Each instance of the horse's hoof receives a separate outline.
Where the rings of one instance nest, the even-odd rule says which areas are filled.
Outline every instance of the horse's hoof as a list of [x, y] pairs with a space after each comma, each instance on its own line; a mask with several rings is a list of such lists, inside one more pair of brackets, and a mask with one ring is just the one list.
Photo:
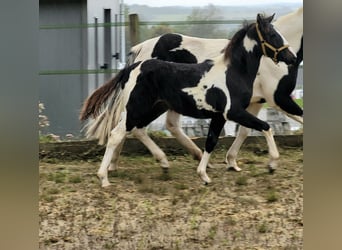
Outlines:
[[206, 178], [202, 178], [203, 183], [206, 187], [207, 186], [211, 183], [211, 179], [208, 177]]
[[97, 173], [98, 178], [99, 178], [101, 183], [101, 187], [105, 188], [106, 187], [110, 186], [111, 185], [106, 176], [105, 178], [103, 173]]
[[101, 180], [101, 186], [102, 188], [106, 188], [111, 186], [110, 182], [107, 180]]
[[106, 184], [102, 184], [102, 188], [107, 188], [111, 186], [111, 184], [109, 183], [104, 183]]
[[268, 165], [268, 170], [269, 174], [274, 174], [275, 170], [275, 169], [269, 166]]
[[238, 167], [235, 167], [231, 166], [227, 168], [227, 172], [228, 171], [240, 172], [242, 170]]

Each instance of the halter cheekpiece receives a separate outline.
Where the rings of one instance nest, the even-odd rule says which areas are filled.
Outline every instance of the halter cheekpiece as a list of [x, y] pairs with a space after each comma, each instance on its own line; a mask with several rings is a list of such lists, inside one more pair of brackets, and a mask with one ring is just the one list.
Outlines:
[[276, 48], [267, 42], [263, 37], [259, 29], [258, 23], [256, 23], [256, 30], [259, 38], [261, 42], [261, 47], [264, 55], [267, 56], [266, 51], [266, 47], [267, 47], [274, 52], [274, 57], [272, 59], [277, 65], [279, 61], [277, 59], [278, 54], [283, 50], [289, 47], [289, 45], [284, 45], [279, 48]]

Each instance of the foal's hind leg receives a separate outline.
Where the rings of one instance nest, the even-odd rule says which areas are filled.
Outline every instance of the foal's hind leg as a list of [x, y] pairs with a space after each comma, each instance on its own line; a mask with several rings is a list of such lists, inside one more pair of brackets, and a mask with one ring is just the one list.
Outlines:
[[166, 127], [182, 146], [184, 146], [194, 158], [200, 161], [202, 157], [202, 150], [185, 134], [181, 128], [180, 123], [180, 114], [177, 113], [173, 111], [169, 110], [167, 113], [166, 122]]
[[110, 185], [109, 181], [108, 180], [108, 168], [110, 164], [114, 151], [119, 147], [123, 140], [126, 134], [126, 116], [124, 112], [120, 121], [116, 127], [111, 131], [107, 144], [104, 156], [97, 174], [100, 179], [102, 187], [106, 187]]
[[[166, 127], [181, 145], [187, 149], [189, 153], [193, 156], [193, 158], [199, 161], [201, 161], [202, 157], [203, 154], [201, 149], [185, 134], [181, 128], [180, 123], [180, 114], [170, 110], [168, 110], [166, 118]], [[212, 168], [214, 168], [213, 167], [209, 162], [207, 167]]]
[[169, 163], [165, 154], [156, 144], [148, 135], [145, 128], [139, 128], [141, 129], [136, 128], [132, 130], [133, 135], [141, 141], [150, 151], [153, 156], [159, 161], [164, 172], [167, 172], [169, 168]]
[[[251, 129], [243, 126], [239, 126], [238, 132], [234, 141], [227, 152], [226, 156], [227, 170], [231, 169], [237, 171], [241, 171], [241, 168], [239, 168], [236, 161], [237, 157], [237, 156], [242, 145], [245, 140], [250, 132]], [[255, 116], [257, 116], [257, 115], [262, 107], [263, 104], [257, 103], [251, 103], [246, 110]]]
[[118, 163], [119, 157], [125, 141], [125, 137], [124, 137], [118, 146], [115, 148], [111, 162], [108, 168], [108, 171], [112, 171], [117, 169], [118, 167]]

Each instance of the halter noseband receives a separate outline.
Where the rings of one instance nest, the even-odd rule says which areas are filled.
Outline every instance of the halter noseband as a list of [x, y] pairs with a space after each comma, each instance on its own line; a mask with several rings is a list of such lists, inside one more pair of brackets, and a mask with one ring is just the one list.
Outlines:
[[278, 53], [285, 49], [289, 47], [289, 45], [284, 45], [279, 48], [278, 49], [273, 46], [266, 41], [264, 39], [259, 29], [258, 24], [257, 22], [256, 25], [256, 30], [259, 38], [261, 42], [261, 47], [264, 55], [267, 56], [266, 52], [266, 48], [264, 47], [267, 47], [273, 51], [274, 53], [274, 57], [272, 59], [276, 64], [280, 61], [277, 60]]

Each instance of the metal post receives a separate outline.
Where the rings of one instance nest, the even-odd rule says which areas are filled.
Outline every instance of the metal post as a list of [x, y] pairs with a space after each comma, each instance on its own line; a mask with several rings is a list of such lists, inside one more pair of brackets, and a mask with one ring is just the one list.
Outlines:
[[121, 32], [121, 47], [120, 54], [121, 62], [124, 63], [126, 62], [126, 51], [125, 40], [126, 42], [125, 35], [125, 28], [124, 21], [125, 23], [124, 8], [124, 2], [125, 1], [121, 0], [120, 7], [120, 12]]
[[104, 66], [103, 64], [102, 68], [108, 70], [106, 74], [106, 80], [110, 79], [111, 78], [112, 60], [112, 46], [111, 41], [112, 43], [111, 30], [111, 9], [104, 9]]
[[117, 63], [119, 58], [118, 45], [118, 16], [119, 15], [115, 14], [115, 29], [114, 31], [115, 35], [114, 52], [115, 54], [113, 55], [114, 61], [114, 68], [117, 69], [118, 67]]
[[98, 50], [98, 19], [96, 16], [94, 19], [94, 50], [95, 56], [94, 54], [95, 60], [95, 71], [96, 69], [95, 78], [95, 87], [97, 90], [99, 83], [98, 71], [99, 67]]

